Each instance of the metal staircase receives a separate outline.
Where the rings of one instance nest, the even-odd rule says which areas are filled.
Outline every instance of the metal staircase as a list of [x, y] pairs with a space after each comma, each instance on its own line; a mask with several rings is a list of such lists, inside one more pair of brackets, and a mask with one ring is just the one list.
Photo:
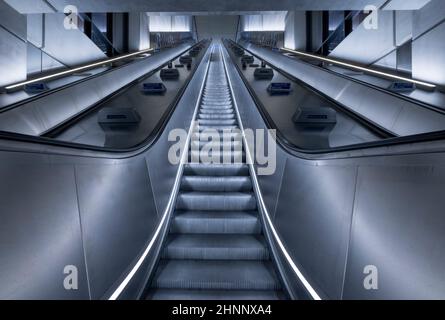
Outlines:
[[[176, 205], [176, 211], [172, 219], [169, 235], [164, 246], [161, 259], [151, 284], [147, 299], [178, 300], [189, 299], [193, 300], [234, 299], [260, 300], [285, 298], [281, 285], [273, 264], [267, 243], [264, 237], [248, 167], [245, 163], [245, 153], [240, 139], [235, 139], [225, 143], [221, 137], [221, 145], [216, 142], [210, 152], [215, 152], [221, 163], [204, 163], [200, 161], [186, 165]], [[231, 95], [221, 55], [218, 50], [212, 57], [197, 119], [199, 126], [193, 134], [189, 155], [192, 161], [206, 145], [211, 132], [218, 132], [236, 138], [240, 133]], [[222, 164], [223, 159], [232, 159], [232, 164]]]

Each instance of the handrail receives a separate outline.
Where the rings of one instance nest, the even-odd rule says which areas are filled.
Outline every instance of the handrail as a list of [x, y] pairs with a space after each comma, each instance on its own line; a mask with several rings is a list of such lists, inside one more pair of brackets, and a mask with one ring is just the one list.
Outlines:
[[96, 62], [82, 66], [59, 72], [45, 76], [30, 80], [19, 82], [5, 87], [7, 93], [18, 89], [23, 86], [31, 84], [54, 79], [59, 78], [63, 76], [71, 75], [78, 72], [88, 70], [111, 63], [120, 61], [136, 56], [146, 53], [152, 52], [154, 50], [150, 48], [132, 53], [109, 59]]
[[431, 89], [437, 88], [437, 85], [430, 83], [422, 81], [396, 75], [376, 70], [349, 63], [319, 55], [312, 54], [301, 51], [294, 50], [282, 47], [281, 50], [308, 58], [314, 59], [322, 62], [326, 62], [345, 67], [349, 69], [356, 70], [388, 78], [394, 80], [403, 81], [415, 84], [424, 87]]

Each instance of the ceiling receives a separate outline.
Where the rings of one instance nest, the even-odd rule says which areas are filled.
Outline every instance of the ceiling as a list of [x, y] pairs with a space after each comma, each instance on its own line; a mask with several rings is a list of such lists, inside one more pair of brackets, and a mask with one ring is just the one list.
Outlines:
[[189, 13], [215, 12], [218, 13], [235, 12], [239, 13], [257, 11], [277, 11], [300, 10], [306, 11], [321, 10], [362, 10], [368, 5], [373, 5], [380, 8], [385, 5], [387, 10], [414, 10], [422, 7], [431, 0], [241, 0], [132, 0], [18, 0], [3, 0], [22, 13], [62, 12], [67, 5], [73, 5], [77, 7], [80, 12], [166, 12]]

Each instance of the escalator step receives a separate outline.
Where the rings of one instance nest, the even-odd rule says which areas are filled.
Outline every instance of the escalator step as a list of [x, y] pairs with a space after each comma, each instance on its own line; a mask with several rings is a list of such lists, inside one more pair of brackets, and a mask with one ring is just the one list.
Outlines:
[[238, 122], [234, 119], [199, 119], [198, 122], [200, 126], [225, 126], [236, 125], [237, 123]]
[[250, 177], [244, 176], [228, 176], [224, 177], [210, 176], [184, 176], [182, 179], [181, 190], [186, 191], [218, 192], [231, 192], [252, 191], [252, 182]]
[[[213, 128], [211, 129], [195, 131], [192, 136], [192, 141], [208, 141], [212, 139], [219, 138], [221, 140], [225, 139], [229, 140], [230, 139], [238, 141], [242, 141], [242, 134], [240, 129], [239, 128], [224, 130], [220, 129], [219, 131]], [[215, 134], [219, 134], [217, 135], [219, 136], [215, 137]]]
[[220, 151], [212, 150], [212, 153], [208, 149], [204, 150], [199, 150], [201, 151], [191, 150], [189, 153], [189, 159], [191, 163], [202, 162], [206, 163], [225, 164], [241, 163], [245, 163], [246, 156], [245, 152], [237, 151], [226, 151], [224, 150]]
[[249, 168], [246, 164], [228, 165], [222, 165], [224, 164], [216, 165], [194, 164], [187, 164], [184, 169], [184, 173], [185, 175], [216, 176], [241, 176], [239, 175], [245, 176], [249, 175]]
[[202, 109], [200, 110], [200, 114], [212, 114], [210, 115], [217, 114], [234, 114], [234, 110], [230, 108], [226, 108], [228, 109]]
[[249, 300], [253, 301], [270, 300], [283, 300], [286, 298], [281, 291], [239, 290], [195, 290], [173, 289], [158, 289], [152, 291], [147, 298], [149, 300]]
[[248, 211], [257, 209], [257, 203], [254, 194], [250, 193], [218, 193], [196, 192], [182, 192], [178, 195], [177, 204], [177, 209], [190, 210], [196, 210], [203, 211], [207, 210], [224, 211]]
[[207, 141], [202, 141], [197, 140], [197, 139], [191, 142], [191, 148], [195, 150], [200, 150], [205, 147], [207, 148], [211, 148], [215, 150], [226, 150], [224, 149], [235, 150], [235, 149], [238, 151], [242, 150], [243, 146], [242, 141], [238, 140], [239, 141], [223, 141], [226, 140], [230, 140], [228, 139], [224, 139], [223, 137], [223, 139]]
[[246, 211], [242, 212], [230, 211], [178, 211], [173, 218], [170, 229], [170, 233], [197, 234], [261, 234], [261, 225], [257, 211]]
[[212, 260], [208, 261], [204, 260], [161, 260], [157, 271], [152, 283], [154, 288], [175, 289], [196, 289], [237, 290], [281, 290], [280, 282], [277, 277], [270, 261], [228, 261]]
[[199, 114], [198, 118], [201, 120], [231, 120], [235, 119], [235, 115], [233, 113], [231, 114]]
[[203, 132], [206, 133], [206, 131], [209, 132], [218, 132], [219, 134], [228, 132], [236, 130], [240, 132], [240, 130], [239, 126], [235, 125], [228, 125], [222, 126], [222, 125], [217, 127], [213, 126], [203, 125], [199, 125], [199, 132]]
[[171, 235], [167, 241], [166, 247], [163, 253], [163, 259], [170, 259], [217, 260], [269, 260], [269, 253], [264, 240], [261, 236], [249, 235], [238, 235], [202, 234], [192, 234], [180, 235]]

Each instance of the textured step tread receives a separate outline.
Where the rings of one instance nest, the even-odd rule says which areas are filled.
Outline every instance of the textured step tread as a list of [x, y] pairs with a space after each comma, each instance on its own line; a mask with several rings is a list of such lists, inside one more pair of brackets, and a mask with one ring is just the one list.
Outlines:
[[282, 300], [286, 299], [282, 291], [271, 291], [249, 290], [195, 290], [173, 289], [157, 289], [150, 292], [146, 299], [149, 300], [248, 300], [252, 301], [271, 300]]
[[224, 193], [196, 192], [182, 192], [178, 195], [177, 204], [177, 209], [196, 210], [237, 211], [256, 210], [257, 206], [256, 200], [253, 193], [228, 192]]
[[222, 114], [222, 115], [226, 114], [233, 115], [231, 114], [235, 115], [234, 110], [231, 108], [227, 108], [229, 109], [200, 109], [199, 113], [202, 114], [207, 114], [216, 115]]
[[229, 114], [211, 114], [201, 113], [198, 115], [198, 119], [203, 120], [207, 119], [208, 120], [233, 120], [235, 119], [235, 115], [233, 113]]
[[185, 175], [187, 176], [183, 176], [181, 184], [181, 190], [193, 191], [212, 192], [229, 192], [252, 191], [252, 182], [249, 176], [227, 176], [223, 177], [213, 176], [189, 176]]
[[177, 211], [172, 220], [171, 227], [171, 233], [202, 234], [260, 234], [262, 229], [258, 213], [257, 211]]
[[200, 126], [228, 126], [235, 125], [237, 124], [237, 120], [233, 119], [199, 119], [198, 122]]
[[178, 289], [211, 289], [234, 290], [280, 290], [281, 286], [271, 262], [267, 261], [228, 261], [212, 260], [208, 261], [184, 260], [161, 260], [156, 274], [153, 281], [153, 288]]
[[196, 164], [187, 164], [184, 169], [184, 175], [201, 175], [208, 176], [206, 175], [219, 176], [232, 176], [249, 175], [249, 169], [248, 165], [244, 164], [231, 164], [227, 165], [223, 164], [214, 165]]
[[219, 148], [221, 149], [234, 150], [236, 147], [236, 150], [241, 151], [243, 148], [243, 144], [241, 140], [230, 139], [212, 139], [208, 141], [198, 140], [199, 139], [195, 139], [191, 141], [191, 148], [195, 149], [196, 150], [200, 150], [205, 147], [207, 148], [211, 148], [215, 149]]
[[263, 237], [259, 235], [242, 235], [238, 234], [234, 235], [220, 234], [171, 234], [168, 239], [163, 254], [164, 259], [182, 259], [205, 260], [269, 260], [269, 252]]

